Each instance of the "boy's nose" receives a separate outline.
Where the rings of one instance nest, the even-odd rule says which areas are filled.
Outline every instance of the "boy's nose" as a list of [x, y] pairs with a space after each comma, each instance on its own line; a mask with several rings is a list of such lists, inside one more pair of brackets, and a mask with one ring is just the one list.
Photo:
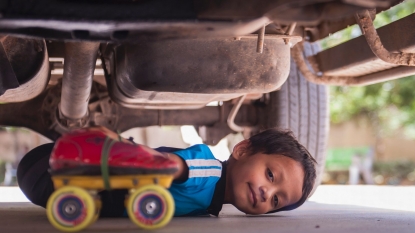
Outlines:
[[260, 193], [261, 201], [264, 202], [268, 201], [271, 197], [272, 198], [277, 190], [277, 188], [273, 186], [262, 186], [258, 189], [260, 189]]
[[268, 190], [267, 187], [263, 186], [261, 187], [260, 188], [260, 193], [261, 201], [264, 202], [269, 198]]

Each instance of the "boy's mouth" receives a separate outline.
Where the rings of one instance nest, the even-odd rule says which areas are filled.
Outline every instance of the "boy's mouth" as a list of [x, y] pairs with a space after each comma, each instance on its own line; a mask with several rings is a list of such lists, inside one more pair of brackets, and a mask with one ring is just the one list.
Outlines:
[[253, 205], [253, 207], [255, 207], [257, 203], [257, 201], [255, 193], [252, 188], [250, 184], [248, 183], [249, 188], [251, 192], [251, 197]]

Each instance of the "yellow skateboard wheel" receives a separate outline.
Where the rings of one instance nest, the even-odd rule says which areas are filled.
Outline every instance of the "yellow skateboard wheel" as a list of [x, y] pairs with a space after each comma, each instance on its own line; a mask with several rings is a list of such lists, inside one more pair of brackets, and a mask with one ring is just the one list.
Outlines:
[[48, 218], [51, 224], [56, 228], [61, 231], [68, 232], [74, 232], [79, 231], [87, 227], [92, 224], [96, 216], [96, 209], [95, 202], [92, 196], [85, 190], [81, 188], [73, 186], [65, 186], [55, 191], [48, 200], [46, 209]]
[[169, 191], [162, 187], [157, 185], [146, 185], [136, 190], [132, 193], [128, 199], [126, 208], [131, 221], [140, 227], [148, 230], [161, 228], [162, 227], [169, 223], [174, 213], [174, 201], [172, 196]]

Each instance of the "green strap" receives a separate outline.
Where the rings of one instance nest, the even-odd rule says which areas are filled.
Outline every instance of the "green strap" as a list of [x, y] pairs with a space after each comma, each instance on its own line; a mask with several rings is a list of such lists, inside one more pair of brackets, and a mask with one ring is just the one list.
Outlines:
[[109, 153], [111, 148], [115, 142], [108, 137], [106, 137], [103, 148], [101, 154], [101, 175], [103, 179], [104, 184], [104, 188], [107, 190], [109, 190], [111, 189], [109, 179], [109, 172], [108, 163]]
[[118, 129], [117, 131], [118, 139], [121, 143], [122, 140], [121, 133]]

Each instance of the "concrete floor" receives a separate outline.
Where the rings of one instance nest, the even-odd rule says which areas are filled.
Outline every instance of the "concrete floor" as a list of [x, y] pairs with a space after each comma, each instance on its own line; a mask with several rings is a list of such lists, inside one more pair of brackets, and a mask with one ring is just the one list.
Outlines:
[[[331, 232], [350, 232], [357, 233], [362, 232], [375, 233], [406, 232], [415, 233], [415, 211], [404, 211], [395, 209], [406, 209], [415, 203], [414, 198], [415, 186], [398, 190], [394, 187], [346, 186], [321, 186], [311, 200], [298, 209], [293, 211], [260, 216], [248, 216], [238, 211], [231, 206], [225, 206], [219, 217], [188, 217], [174, 218], [166, 228], [152, 232], [175, 232], [179, 233], [192, 232], [204, 233], [233, 232], [237, 233], [250, 232]], [[0, 232], [58, 232], [48, 222], [44, 209], [35, 206], [26, 202], [16, 188], [0, 188]], [[83, 232], [144, 232], [131, 223], [128, 218], [123, 219], [102, 219]], [[386, 202], [391, 202], [397, 204], [394, 206], [389, 204], [385, 209], [370, 207], [366, 206], [375, 205], [381, 206]], [[368, 203], [368, 200], [376, 200], [372, 204]], [[347, 201], [348, 205], [338, 204]], [[325, 201], [332, 204], [324, 204]], [[403, 207], [401, 203], [407, 203]], [[379, 203], [375, 204], [378, 198]]]

